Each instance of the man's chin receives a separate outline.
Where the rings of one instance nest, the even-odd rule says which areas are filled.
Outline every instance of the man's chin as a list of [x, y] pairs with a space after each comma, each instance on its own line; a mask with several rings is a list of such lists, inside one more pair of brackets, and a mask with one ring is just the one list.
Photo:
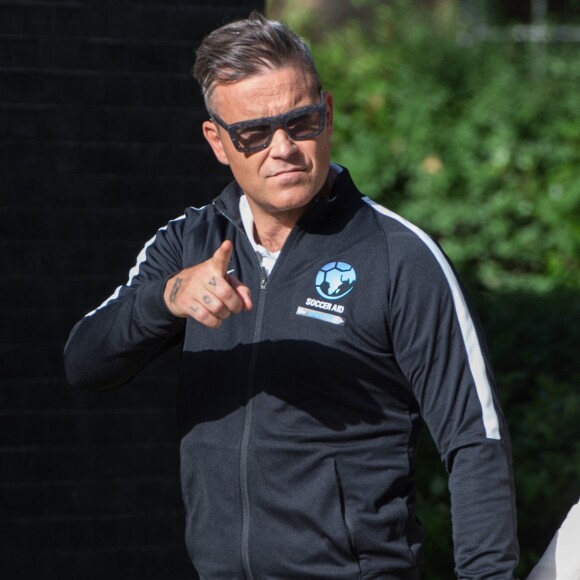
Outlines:
[[269, 213], [275, 214], [278, 213], [294, 213], [299, 214], [303, 213], [312, 200], [316, 196], [309, 191], [301, 191], [299, 192], [283, 192], [272, 201], [268, 206]]

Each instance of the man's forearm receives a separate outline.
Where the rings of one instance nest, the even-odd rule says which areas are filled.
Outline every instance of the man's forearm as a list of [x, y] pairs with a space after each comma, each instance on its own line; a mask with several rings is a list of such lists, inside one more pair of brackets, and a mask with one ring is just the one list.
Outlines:
[[500, 441], [486, 439], [465, 446], [455, 451], [449, 463], [451, 502], [454, 547], [457, 575], [461, 579], [476, 579], [512, 580], [519, 556], [516, 529], [515, 497], [509, 447], [504, 440]]
[[162, 296], [163, 288], [163, 281], [148, 282], [137, 290], [112, 300], [106, 305], [82, 319], [73, 329], [65, 348], [64, 356], [66, 377], [71, 385], [82, 389], [101, 390], [115, 387], [127, 382], [152, 359], [157, 355], [172, 338], [178, 334], [183, 325], [183, 320], [174, 317], [164, 305]]

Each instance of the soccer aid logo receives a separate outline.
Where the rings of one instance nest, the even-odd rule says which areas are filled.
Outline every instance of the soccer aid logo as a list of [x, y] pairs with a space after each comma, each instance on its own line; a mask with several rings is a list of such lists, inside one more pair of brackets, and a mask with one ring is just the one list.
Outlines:
[[356, 274], [354, 268], [349, 264], [342, 262], [330, 262], [321, 268], [316, 277], [315, 285], [319, 295], [327, 299], [336, 300], [344, 297], [353, 289], [356, 278]]

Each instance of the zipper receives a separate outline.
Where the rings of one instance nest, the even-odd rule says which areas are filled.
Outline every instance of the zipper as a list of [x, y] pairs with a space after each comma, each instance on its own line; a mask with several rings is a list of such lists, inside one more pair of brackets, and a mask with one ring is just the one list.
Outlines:
[[252, 422], [253, 390], [254, 378], [259, 348], [259, 342], [264, 315], [265, 305], [265, 294], [267, 287], [267, 277], [262, 269], [260, 276], [260, 290], [256, 310], [256, 320], [254, 329], [245, 398], [246, 405], [245, 409], [240, 452], [240, 484], [242, 504], [242, 528], [241, 547], [242, 563], [247, 580], [253, 580], [254, 577], [251, 570], [249, 553], [250, 521], [251, 516], [248, 479], [248, 454]]
[[250, 242], [245, 235], [245, 231], [225, 212], [218, 208], [221, 214], [237, 229], [243, 233], [241, 237], [250, 246], [250, 250], [254, 256], [259, 272], [259, 290], [256, 308], [256, 317], [254, 326], [244, 403], [245, 401], [244, 419], [241, 438], [239, 470], [242, 511], [241, 554], [243, 571], [247, 580], [255, 580], [251, 569], [250, 556], [250, 532], [251, 510], [249, 494], [248, 469], [248, 456], [252, 424], [253, 390], [254, 378], [258, 355], [260, 339], [265, 307], [265, 293], [268, 281], [266, 272], [256, 257]]
[[266, 290], [268, 281], [268, 277], [265, 269], [262, 265], [261, 267], [260, 282], [260, 290]]
[[[246, 239], [244, 243], [250, 246], [250, 250], [254, 255], [259, 272], [259, 289], [256, 307], [256, 317], [252, 339], [245, 395], [245, 407], [240, 450], [240, 460], [239, 467], [242, 508], [241, 557], [246, 580], [255, 580], [251, 568], [249, 544], [250, 546], [250, 532], [251, 510], [249, 495], [248, 468], [248, 456], [252, 424], [253, 390], [254, 378], [258, 355], [265, 308], [265, 302], [268, 283], [268, 275], [255, 254], [252, 246], [243, 229], [224, 211], [216, 205], [217, 210], [239, 231], [243, 233], [242, 239]], [[286, 241], [286, 245], [293, 234], [294, 230]], [[276, 269], [276, 262], [271, 273]]]

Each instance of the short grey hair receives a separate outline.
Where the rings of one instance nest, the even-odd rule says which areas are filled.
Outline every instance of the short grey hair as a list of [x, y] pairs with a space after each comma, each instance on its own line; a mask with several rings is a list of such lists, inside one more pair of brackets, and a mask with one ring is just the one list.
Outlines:
[[196, 60], [192, 73], [201, 88], [207, 109], [215, 86], [233, 83], [257, 74], [266, 69], [278, 69], [295, 62], [301, 63], [311, 75], [314, 85], [313, 90], [321, 91], [321, 81], [310, 50], [304, 39], [293, 32], [283, 23], [268, 19], [257, 11], [253, 11], [248, 18], [235, 21], [215, 30], [205, 37], [196, 52]]

